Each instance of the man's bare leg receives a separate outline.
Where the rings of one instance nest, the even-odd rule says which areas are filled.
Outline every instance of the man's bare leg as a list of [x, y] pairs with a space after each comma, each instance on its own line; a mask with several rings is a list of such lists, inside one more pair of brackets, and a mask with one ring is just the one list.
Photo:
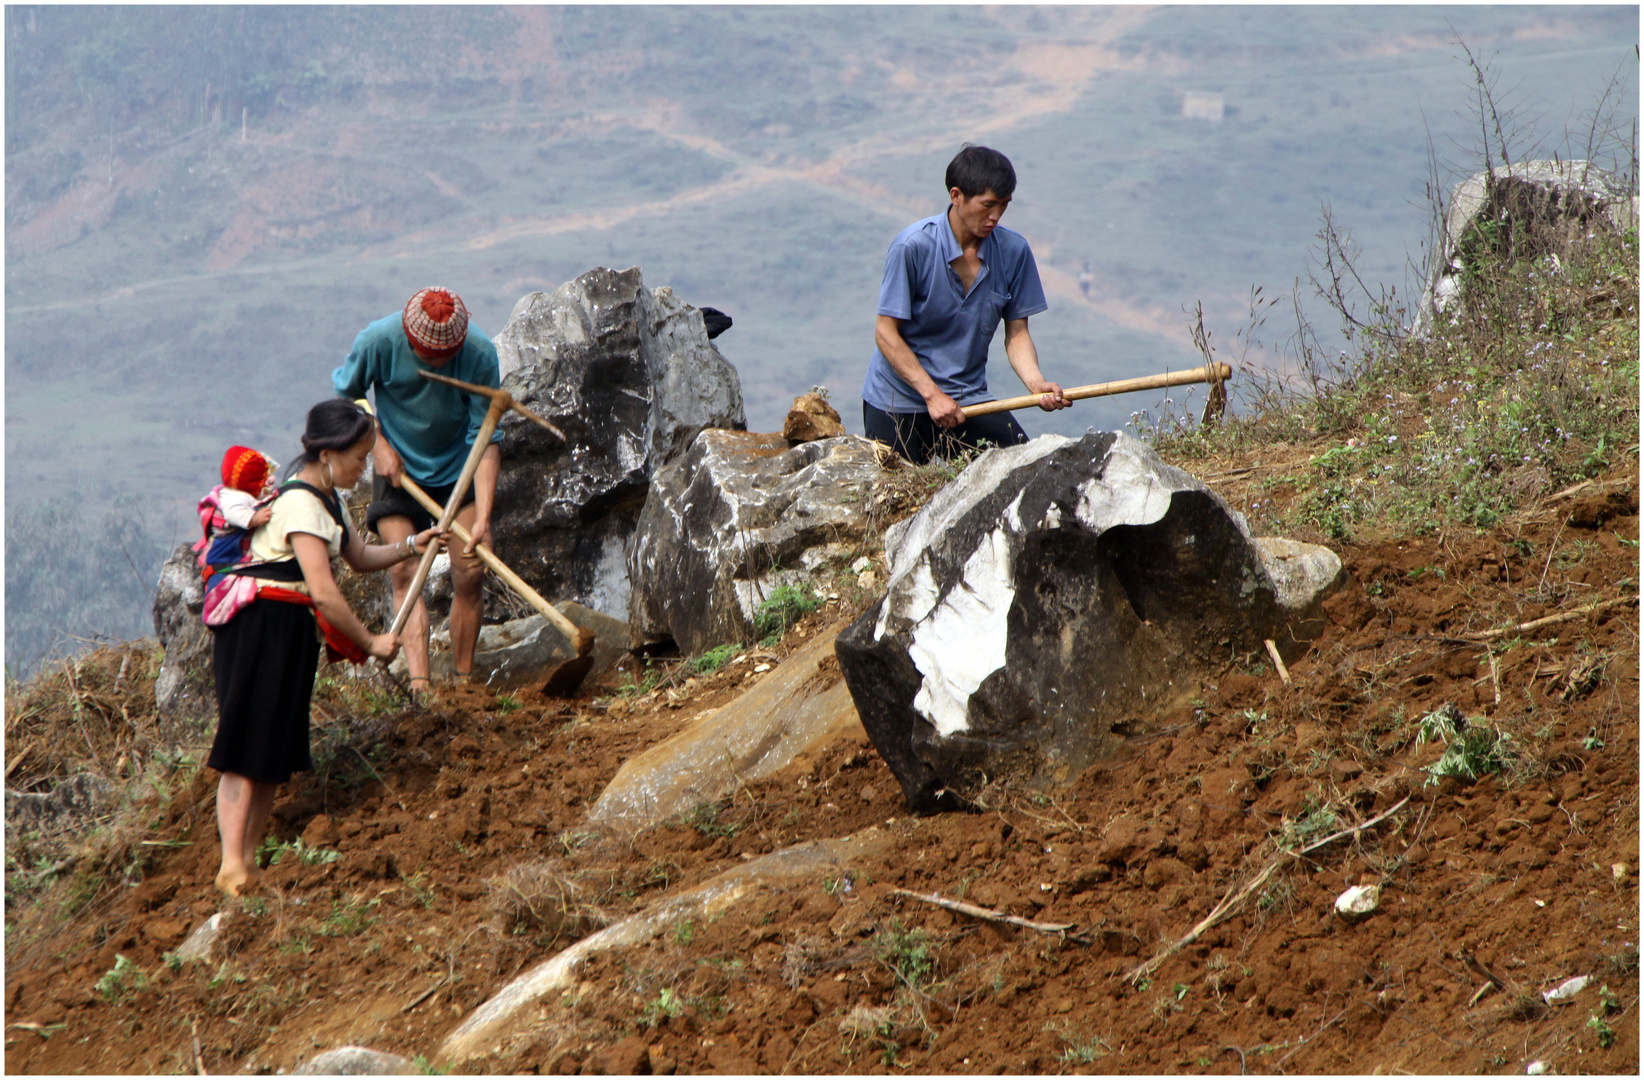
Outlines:
[[[464, 556], [462, 552], [466, 544], [453, 533], [448, 533], [453, 589], [453, 598], [450, 613], [450, 628], [453, 668], [460, 676], [472, 673], [477, 640], [482, 621], [484, 568], [477, 555]], [[467, 529], [472, 529], [477, 508], [471, 502], [458, 512], [457, 521]]]
[[[429, 680], [429, 624], [425, 601], [419, 596], [400, 638], [410, 680]], [[388, 570], [393, 592], [392, 614], [397, 614], [402, 605], [420, 561], [408, 559], [392, 565]], [[416, 532], [410, 519], [402, 515], [390, 515], [379, 519], [376, 527], [378, 534], [386, 544], [397, 545]]]

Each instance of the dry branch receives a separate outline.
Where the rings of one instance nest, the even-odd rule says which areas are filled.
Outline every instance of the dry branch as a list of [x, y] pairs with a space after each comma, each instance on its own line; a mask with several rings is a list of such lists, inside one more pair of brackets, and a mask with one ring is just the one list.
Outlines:
[[1489, 640], [1512, 634], [1530, 631], [1546, 626], [1573, 620], [1583, 616], [1619, 606], [1638, 603], [1638, 596], [1626, 596], [1598, 602], [1567, 612], [1545, 617], [1510, 627], [1461, 635], [1465, 639], [1471, 641], [1480, 641]]
[[1078, 924], [1041, 923], [934, 894], [923, 894], [900, 888], [890, 890], [892, 894], [905, 896], [955, 912], [991, 921], [1014, 925], [1044, 933], [1064, 935], [1077, 940], [1084, 940], [1080, 935], [1068, 933]]
[[1266, 882], [1287, 857], [1298, 857], [1323, 847], [1335, 841], [1361, 832], [1383, 821], [1404, 807], [1409, 801], [1408, 795], [1383, 813], [1374, 818], [1311, 843], [1294, 852], [1274, 857], [1247, 884], [1231, 888], [1211, 912], [1184, 936], [1126, 974], [1126, 980], [1132, 982], [1148, 975], [1166, 959], [1193, 943], [1204, 933], [1229, 917], [1248, 896]]

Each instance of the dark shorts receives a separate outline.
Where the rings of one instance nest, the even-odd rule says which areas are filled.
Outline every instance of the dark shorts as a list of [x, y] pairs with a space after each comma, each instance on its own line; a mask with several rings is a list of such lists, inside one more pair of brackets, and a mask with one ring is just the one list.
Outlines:
[[1007, 412], [978, 416], [947, 430], [939, 429], [928, 413], [888, 413], [863, 401], [863, 410], [866, 436], [887, 445], [913, 464], [925, 464], [933, 457], [951, 458], [966, 449], [1017, 445], [1028, 441], [1028, 436], [1013, 416]]
[[[411, 519], [414, 531], [419, 533], [434, 526], [438, 520], [407, 492], [398, 487], [390, 485], [384, 478], [378, 476], [373, 479], [372, 500], [366, 511], [366, 529], [380, 535], [377, 525], [381, 518], [392, 516], [402, 516]], [[449, 499], [455, 484], [441, 486], [419, 485], [428, 496], [443, 507]], [[470, 483], [461, 506], [467, 506], [474, 502], [474, 484]]]

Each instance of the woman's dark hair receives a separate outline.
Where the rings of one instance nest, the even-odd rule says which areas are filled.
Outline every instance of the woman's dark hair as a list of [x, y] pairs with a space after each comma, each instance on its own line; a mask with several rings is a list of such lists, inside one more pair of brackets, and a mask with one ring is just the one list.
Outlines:
[[948, 165], [945, 178], [947, 191], [957, 187], [966, 198], [974, 198], [989, 190], [1002, 199], [1011, 199], [1016, 183], [1015, 172], [1008, 158], [998, 151], [985, 147], [966, 144]]
[[374, 419], [353, 402], [343, 398], [332, 398], [317, 404], [308, 412], [305, 431], [302, 437], [303, 452], [284, 470], [287, 478], [318, 459], [320, 452], [325, 450], [340, 451], [353, 447], [374, 430]]

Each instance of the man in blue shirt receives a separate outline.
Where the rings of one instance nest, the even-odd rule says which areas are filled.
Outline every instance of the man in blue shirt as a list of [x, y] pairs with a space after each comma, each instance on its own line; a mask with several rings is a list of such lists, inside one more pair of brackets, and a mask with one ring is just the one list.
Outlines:
[[1027, 319], [1048, 309], [1031, 250], [1022, 235], [997, 225], [1014, 192], [1016, 177], [1008, 158], [993, 149], [968, 145], [950, 162], [945, 177], [951, 204], [944, 212], [913, 224], [896, 236], [887, 256], [879, 301], [874, 350], [862, 391], [866, 433], [915, 463], [925, 463], [934, 452], [945, 455], [962, 446], [1013, 445], [1027, 441], [1026, 433], [1008, 412], [965, 420], [961, 408], [993, 399], [986, 384], [987, 353], [996, 327], [1005, 321], [1007, 359], [1030, 393], [1041, 395], [1040, 408], [1051, 411], [1069, 406], [1059, 385], [1042, 378]]
[[[408, 475], [442, 506], [448, 501], [490, 403], [477, 395], [418, 375], [418, 370], [432, 370], [466, 382], [495, 388], [501, 386], [496, 348], [484, 333], [468, 324], [468, 312], [459, 297], [444, 288], [432, 287], [418, 291], [400, 312], [372, 323], [359, 334], [344, 364], [332, 373], [336, 392], [351, 399], [360, 399], [374, 386], [378, 429], [374, 451], [373, 500], [367, 509], [367, 527], [391, 545], [432, 526], [435, 519], [400, 486], [401, 475]], [[481, 621], [483, 570], [473, 548], [490, 540], [489, 524], [500, 465], [500, 429], [483, 455], [457, 518], [473, 536], [465, 548], [451, 547], [452, 600], [450, 623], [453, 668], [460, 678], [470, 674]], [[429, 682], [428, 621], [425, 605], [419, 598], [401, 638], [414, 691]], [[417, 564], [408, 560], [389, 568], [396, 612], [401, 607]]]

